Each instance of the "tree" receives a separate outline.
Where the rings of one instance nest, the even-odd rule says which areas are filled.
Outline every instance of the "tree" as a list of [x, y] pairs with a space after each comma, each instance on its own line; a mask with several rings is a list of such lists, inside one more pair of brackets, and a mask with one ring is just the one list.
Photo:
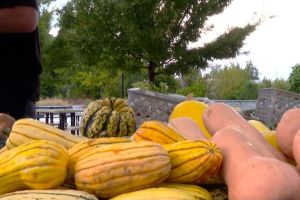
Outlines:
[[266, 78], [265, 76], [259, 84], [259, 89], [268, 88], [272, 87], [272, 81], [271, 80]]
[[300, 93], [300, 64], [296, 64], [296, 65], [292, 67], [292, 71], [288, 79], [288, 80], [290, 84], [290, 91], [298, 93]]
[[284, 90], [288, 90], [290, 89], [290, 85], [288, 81], [283, 79], [277, 79], [277, 78], [273, 81], [272, 82], [272, 87], [275, 88]]
[[252, 61], [248, 61], [246, 64], [246, 68], [245, 66], [246, 72], [247, 70], [250, 76], [250, 79], [253, 80], [259, 80], [259, 72], [257, 68], [253, 65]]
[[251, 75], [247, 68], [243, 69], [238, 65], [232, 65], [230, 66], [225, 66], [223, 69], [219, 66], [212, 68], [211, 72], [205, 77], [206, 79], [208, 97], [211, 99], [257, 99], [257, 87], [256, 83], [251, 80]]
[[149, 81], [154, 83], [156, 74], [164, 74], [185, 73], [188, 68], [206, 68], [208, 61], [225, 58], [234, 57], [242, 46], [245, 38], [248, 35], [254, 30], [256, 25], [248, 25], [242, 28], [238, 27], [233, 28], [221, 35], [215, 40], [199, 48], [189, 49], [189, 43], [197, 41], [201, 37], [201, 33], [207, 31], [204, 25], [209, 17], [220, 13], [230, 4], [231, 0], [212, 0], [206, 1], [184, 0], [177, 1], [163, 0], [104, 0], [100, 1], [96, 0], [74, 0], [69, 2], [62, 12], [61, 17], [62, 21], [68, 23], [61, 23], [62, 34], [67, 28], [69, 33], [74, 35], [69, 37], [74, 39], [74, 47], [77, 47], [84, 61], [90, 65], [94, 65], [102, 59], [108, 60], [106, 67], [115, 67], [133, 71], [141, 69], [147, 69]]

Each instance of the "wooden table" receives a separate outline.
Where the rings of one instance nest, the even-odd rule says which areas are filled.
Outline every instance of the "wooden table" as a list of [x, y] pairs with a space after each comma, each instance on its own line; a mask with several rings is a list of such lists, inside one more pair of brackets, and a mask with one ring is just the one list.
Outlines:
[[[59, 118], [58, 127], [59, 128], [63, 130], [65, 130], [69, 127], [66, 122], [67, 122], [68, 117], [70, 116], [70, 123], [71, 121], [70, 127], [73, 127], [71, 131], [71, 133], [75, 134], [76, 128], [76, 126], [78, 130], [80, 117], [83, 111], [83, 109], [75, 109], [71, 107], [64, 107], [60, 106], [61, 107], [49, 107], [43, 108], [45, 107], [39, 107], [36, 109], [37, 117], [38, 121], [41, 118], [45, 116], [45, 121], [47, 124], [56, 125], [54, 122], [54, 118], [57, 117]], [[75, 130], [74, 128], [75, 126]]]

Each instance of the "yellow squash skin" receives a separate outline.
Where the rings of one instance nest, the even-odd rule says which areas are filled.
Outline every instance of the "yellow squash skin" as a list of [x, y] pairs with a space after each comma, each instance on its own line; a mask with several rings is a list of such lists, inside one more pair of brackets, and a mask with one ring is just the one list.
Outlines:
[[256, 120], [248, 120], [248, 124], [249, 123], [261, 133], [267, 142], [273, 146], [273, 147], [282, 152], [282, 151], [277, 141], [276, 135], [276, 131], [274, 130], [269, 129], [265, 124], [260, 121]]
[[169, 117], [169, 122], [173, 119], [177, 118], [178, 117], [189, 117], [196, 121], [202, 131], [208, 139], [211, 138], [211, 134], [207, 131], [203, 122], [202, 117], [204, 111], [208, 106], [208, 105], [202, 102], [195, 100], [191, 100], [193, 99], [189, 100], [186, 100], [182, 102], [177, 104], [173, 109]]
[[79, 158], [75, 166], [75, 182], [77, 189], [89, 192], [101, 198], [109, 198], [120, 194], [150, 187], [152, 187], [164, 181], [168, 176], [171, 169], [171, 162], [167, 151], [158, 143], [147, 141], [134, 141], [129, 143], [122, 143], [112, 144], [95, 147], [86, 154], [86, 155]]
[[248, 120], [248, 124], [249, 123], [259, 131], [262, 132], [266, 132], [271, 130], [265, 125], [265, 124], [260, 121], [256, 120]]
[[203, 198], [198, 196], [191, 192], [189, 192], [185, 190], [177, 188], [163, 187], [157, 187], [153, 188], [149, 188], [132, 192], [128, 193], [125, 193], [112, 198], [109, 200], [213, 200], [210, 198]]
[[8, 148], [5, 146], [1, 148], [0, 151], [0, 155], [5, 152], [8, 151]]
[[63, 181], [65, 177], [68, 158], [68, 153], [66, 149], [62, 146], [56, 143], [48, 141], [42, 140], [33, 141], [10, 150], [2, 155], [0, 155], [0, 194], [26, 189], [47, 189], [54, 188], [60, 185]]
[[141, 125], [136, 131], [132, 137], [134, 141], [152, 141], [156, 142], [160, 144], [169, 144], [174, 143], [179, 141], [183, 141], [186, 139], [178, 133], [172, 128], [170, 127], [166, 124], [160, 121], [154, 120], [152, 121], [146, 121], [143, 123]]
[[14, 148], [25, 143], [35, 140], [47, 140], [55, 142], [62, 145], [68, 149], [72, 147], [76, 144], [88, 138], [76, 136], [55, 127], [37, 120], [32, 119], [28, 118], [23, 118], [25, 119], [20, 119], [15, 122], [10, 133], [8, 138], [6, 142], [6, 146], [10, 149]]
[[209, 192], [209, 191], [202, 187], [195, 185], [189, 184], [171, 183], [163, 183], [157, 186], [158, 187], [171, 188], [175, 188], [179, 189], [192, 193], [192, 194], [200, 199], [207, 200], [213, 200], [212, 196]]
[[0, 200], [98, 200], [98, 198], [97, 197], [93, 195], [83, 191], [73, 190], [67, 190], [53, 189], [51, 190], [26, 190], [9, 193], [2, 195], [0, 195]]
[[208, 140], [202, 140], [192, 141], [188, 140], [172, 144], [164, 145], [164, 146], [168, 152], [171, 159], [172, 167], [170, 174], [166, 181], [176, 183], [187, 183], [198, 184], [203, 182], [217, 173], [221, 165], [222, 161], [222, 155], [220, 150], [212, 141]]
[[69, 154], [68, 169], [67, 175], [64, 184], [66, 187], [75, 188], [76, 186], [75, 187], [74, 175], [75, 165], [77, 161], [81, 156], [85, 156], [89, 151], [92, 147], [103, 145], [118, 143], [130, 142], [132, 141], [128, 138], [122, 137], [103, 137], [105, 138], [89, 139], [81, 142], [75, 145], [75, 146], [68, 150]]

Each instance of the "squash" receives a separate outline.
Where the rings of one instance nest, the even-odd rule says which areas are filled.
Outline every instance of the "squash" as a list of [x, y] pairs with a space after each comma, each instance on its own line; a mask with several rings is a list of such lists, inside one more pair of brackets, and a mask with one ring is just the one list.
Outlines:
[[172, 183], [163, 183], [161, 184], [160, 184], [156, 187], [163, 188], [175, 188], [183, 190], [189, 192], [193, 194], [199, 199], [213, 200], [211, 194], [204, 188], [197, 185], [188, 184]]
[[187, 183], [198, 184], [202, 183], [209, 178], [217, 173], [221, 165], [222, 161], [222, 155], [218, 147], [211, 141], [206, 139], [207, 140], [200, 140], [194, 141], [188, 140], [179, 142], [172, 144], [164, 145], [170, 156], [172, 165], [171, 171], [166, 181], [174, 183]]
[[169, 121], [168, 126], [169, 126], [174, 129], [180, 134], [187, 139], [192, 140], [203, 139], [207, 139], [207, 138], [203, 132], [201, 130], [199, 126], [192, 118], [188, 117], [178, 117]]
[[77, 189], [91, 193], [101, 198], [109, 198], [124, 193], [155, 186], [156, 185], [164, 181], [169, 175], [171, 168], [171, 162], [167, 151], [158, 143], [147, 141], [135, 141], [127, 143], [120, 143], [97, 146], [93, 147], [86, 155], [79, 158], [75, 166], [75, 182]]
[[0, 113], [0, 137], [3, 137], [4, 135], [8, 135], [11, 130], [12, 127], [15, 121], [15, 119], [11, 116], [5, 113]]
[[56, 143], [50, 141], [42, 140], [37, 140], [19, 146], [13, 149], [9, 150], [2, 154], [0, 154], [0, 194], [4, 194], [9, 192], [13, 192], [18, 190], [29, 189], [49, 189], [54, 188], [60, 185], [63, 181], [65, 177], [68, 158], [68, 153], [66, 149], [62, 146]]
[[269, 129], [265, 124], [258, 120], [248, 120], [248, 122], [262, 134], [266, 141], [270, 144], [275, 148], [280, 151], [282, 151], [277, 141], [276, 135], [276, 131], [274, 130]]
[[160, 121], [156, 120], [151, 120], [153, 121], [147, 121], [143, 122], [133, 135], [132, 139], [136, 141], [151, 141], [156, 142], [160, 144], [169, 144], [177, 142], [186, 140], [183, 136], [179, 134], [176, 130], [170, 127], [166, 124]]
[[109, 144], [122, 143], [126, 142], [130, 142], [132, 141], [128, 138], [116, 137], [108, 137], [110, 138], [105, 138], [89, 139], [81, 142], [77, 144], [70, 149], [68, 150], [69, 154], [68, 169], [67, 175], [64, 184], [64, 186], [71, 188], [75, 188], [74, 174], [75, 174], [74, 170], [75, 166], [76, 163], [81, 156], [85, 156], [89, 151], [92, 147]]
[[128, 103], [126, 99], [120, 98], [109, 97], [97, 100], [90, 102], [84, 110], [81, 120], [80, 125], [80, 131], [82, 135], [90, 138], [107, 137], [118, 137], [131, 136], [134, 132], [136, 127], [136, 123], [135, 114], [133, 109]]
[[204, 104], [206, 103], [191, 99], [188, 98], [188, 99], [184, 101], [177, 104], [173, 109], [169, 117], [169, 122], [174, 119], [180, 117], [189, 117], [196, 121], [196, 122], [199, 126], [202, 132], [204, 133], [207, 138], [211, 138], [211, 134], [210, 133], [205, 126], [205, 125], [203, 122], [202, 116], [204, 111], [207, 107], [207, 104]]
[[23, 199], [32, 200], [98, 200], [98, 198], [97, 197], [93, 195], [83, 191], [73, 190], [65, 190], [54, 189], [50, 190], [28, 190], [18, 191], [1, 195], [0, 196], [0, 200], [25, 200]]
[[208, 194], [206, 195], [199, 194], [192, 192], [187, 191], [183, 189], [167, 187], [157, 187], [153, 188], [149, 188], [141, 190], [131, 192], [122, 194], [112, 198], [109, 200], [176, 200], [205, 200], [212, 200], [211, 195]]
[[248, 124], [249, 123], [254, 127], [260, 132], [266, 132], [271, 131], [264, 123], [258, 120], [248, 120]]
[[276, 128], [276, 134], [277, 140], [279, 145], [282, 150], [289, 158], [294, 159], [293, 152], [293, 140], [295, 135], [300, 128], [300, 108], [292, 108], [294, 109], [290, 109], [285, 112], [284, 112], [279, 121]]
[[292, 147], [293, 145], [293, 156], [296, 163], [297, 164], [297, 168], [300, 169], [300, 128], [295, 135], [294, 137]]
[[1, 148], [0, 151], [0, 155], [5, 152], [8, 151], [8, 148], [5, 146]]
[[212, 138], [212, 139], [220, 149], [223, 155], [224, 160], [221, 169], [221, 173], [228, 187], [228, 196], [230, 200], [243, 200], [247, 199], [264, 200], [276, 200], [291, 199], [295, 200], [300, 199], [300, 177], [298, 172], [295, 167], [287, 163], [274, 158], [265, 156], [261, 152], [260, 147], [253, 143], [248, 134], [237, 126], [232, 126], [230, 127], [226, 127], [216, 132]]
[[276, 135], [276, 131], [274, 130], [269, 130], [271, 131], [262, 132], [262, 134], [266, 141], [276, 149], [281, 152], [282, 152], [282, 151], [278, 143]]
[[16, 121], [13, 126], [6, 143], [7, 148], [10, 149], [14, 148], [18, 146], [34, 140], [47, 140], [55, 142], [62, 145], [68, 149], [72, 147], [76, 144], [84, 140], [87, 140], [87, 138], [73, 135], [67, 132], [55, 127], [37, 120], [29, 118], [24, 118]]
[[209, 132], [213, 134], [218, 131], [228, 126], [237, 126], [245, 132], [251, 140], [252, 143], [256, 145], [263, 155], [281, 160], [287, 162], [287, 158], [283, 155], [284, 154], [273, 147], [267, 142], [259, 131], [251, 125], [236, 111], [230, 106], [222, 103], [214, 103], [210, 104], [203, 114], [203, 120]]

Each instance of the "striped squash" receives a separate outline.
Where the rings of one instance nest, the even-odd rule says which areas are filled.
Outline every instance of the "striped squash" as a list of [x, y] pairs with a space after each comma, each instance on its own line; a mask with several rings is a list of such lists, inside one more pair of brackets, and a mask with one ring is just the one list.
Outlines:
[[196, 193], [177, 188], [163, 187], [157, 187], [153, 188], [149, 188], [141, 190], [131, 192], [122, 194], [114, 197], [109, 200], [212, 200], [212, 199], [209, 194], [207, 196], [196, 194]]
[[72, 147], [76, 144], [82, 141], [88, 139], [86, 138], [73, 135], [60, 129], [50, 125], [34, 119], [28, 118], [23, 118], [25, 119], [20, 119], [15, 122], [10, 133], [8, 138], [6, 142], [6, 146], [10, 149], [31, 141], [36, 140], [47, 140], [55, 142], [62, 145], [68, 149]]
[[89, 103], [85, 109], [82, 116], [80, 126], [80, 130], [81, 134], [90, 138], [107, 137], [119, 137], [130, 136], [134, 133], [136, 126], [136, 121], [134, 111], [132, 107], [128, 104], [127, 100], [122, 98], [108, 97], [102, 99], [96, 100]]
[[220, 150], [212, 141], [208, 140], [187, 140], [176, 143], [165, 145], [164, 146], [168, 152], [171, 159], [172, 167], [169, 177], [167, 179], [168, 182], [181, 183], [191, 183], [195, 184], [202, 183], [210, 177], [216, 174], [221, 166], [222, 160], [222, 155]]
[[56, 143], [44, 140], [36, 140], [9, 150], [5, 153], [0, 155], [0, 194], [11, 192], [24, 189], [47, 189], [54, 188], [60, 185], [64, 180], [66, 174], [66, 170], [68, 158], [68, 153], [66, 149], [62, 146]]
[[152, 141], [156, 142], [160, 144], [169, 144], [174, 143], [185, 140], [185, 138], [178, 133], [172, 128], [170, 127], [166, 124], [162, 122], [157, 120], [152, 120], [154, 121], [146, 121], [143, 123], [141, 125], [136, 131], [133, 136], [132, 135], [133, 140], [139, 141], [143, 140]]
[[204, 188], [197, 185], [188, 184], [172, 183], [163, 183], [158, 186], [158, 187], [171, 188], [175, 188], [183, 190], [191, 193], [199, 199], [212, 200], [213, 200], [212, 196], [209, 191]]
[[0, 151], [0, 155], [5, 152], [8, 151], [8, 148], [5, 146], [1, 148]]
[[52, 190], [26, 190], [9, 193], [2, 195], [0, 195], [0, 200], [98, 200], [98, 198], [97, 197], [93, 195], [83, 191], [73, 190], [66, 190], [54, 189]]
[[89, 151], [92, 147], [103, 145], [118, 143], [130, 142], [131, 141], [129, 138], [119, 137], [111, 137], [107, 138], [103, 137], [105, 138], [89, 139], [81, 142], [75, 145], [75, 146], [68, 150], [69, 151], [69, 155], [70, 157], [68, 163], [68, 171], [64, 184], [66, 187], [75, 188], [74, 175], [74, 171], [75, 165], [77, 161], [81, 156], [85, 156]]
[[77, 189], [86, 191], [102, 198], [109, 198], [120, 194], [154, 186], [164, 181], [168, 177], [171, 167], [170, 159], [168, 153], [160, 144], [148, 141], [140, 141], [138, 142], [134, 141], [129, 143], [122, 143], [112, 144], [95, 147], [86, 154], [86, 155], [79, 158], [75, 166], [75, 182]]

